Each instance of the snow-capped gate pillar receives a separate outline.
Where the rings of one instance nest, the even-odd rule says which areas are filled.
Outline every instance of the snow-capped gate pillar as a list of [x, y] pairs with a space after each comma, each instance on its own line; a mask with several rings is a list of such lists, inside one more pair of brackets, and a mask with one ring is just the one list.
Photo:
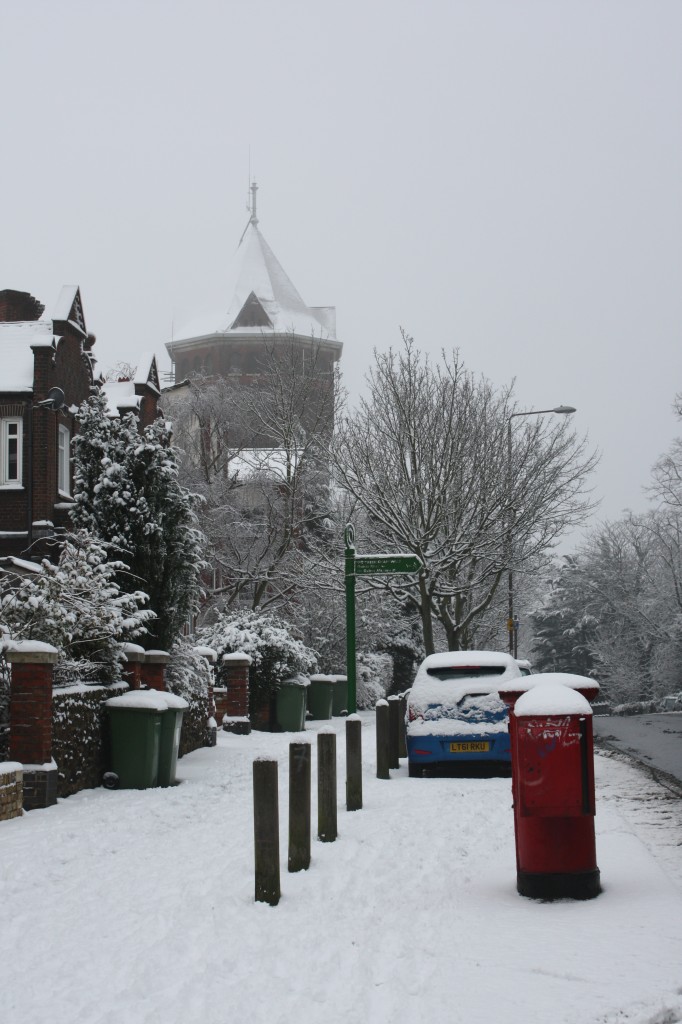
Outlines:
[[147, 651], [141, 667], [141, 682], [150, 689], [154, 689], [160, 691], [166, 691], [165, 674], [165, 666], [171, 661], [170, 656], [167, 652], [159, 650]]
[[57, 767], [52, 758], [52, 707], [53, 667], [58, 658], [58, 651], [50, 645], [34, 641], [16, 641], [9, 644], [4, 654], [11, 667], [10, 710], [10, 737], [9, 748], [10, 760], [23, 764], [23, 805], [25, 810], [50, 806], [57, 802]]
[[252, 660], [250, 656], [242, 652], [223, 654], [221, 669], [221, 676], [226, 685], [225, 712], [222, 721], [224, 731], [245, 735], [250, 734], [251, 730], [251, 724], [249, 714], [249, 668]]
[[126, 660], [122, 668], [122, 674], [123, 678], [128, 684], [130, 690], [139, 690], [141, 686], [142, 670], [142, 666], [145, 661], [146, 653], [143, 647], [130, 643], [124, 643], [123, 648]]

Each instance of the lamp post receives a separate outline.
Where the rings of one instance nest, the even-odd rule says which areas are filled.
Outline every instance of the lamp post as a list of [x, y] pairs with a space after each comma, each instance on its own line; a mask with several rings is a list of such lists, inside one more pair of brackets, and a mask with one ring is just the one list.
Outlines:
[[508, 458], [508, 475], [509, 521], [507, 542], [508, 546], [508, 620], [507, 625], [509, 636], [509, 652], [514, 658], [518, 655], [518, 619], [514, 619], [513, 590], [513, 575], [512, 560], [513, 538], [512, 482], [512, 422], [513, 418], [536, 415], [551, 414], [570, 415], [576, 411], [575, 407], [561, 405], [550, 409], [521, 411], [509, 415], [507, 424]]

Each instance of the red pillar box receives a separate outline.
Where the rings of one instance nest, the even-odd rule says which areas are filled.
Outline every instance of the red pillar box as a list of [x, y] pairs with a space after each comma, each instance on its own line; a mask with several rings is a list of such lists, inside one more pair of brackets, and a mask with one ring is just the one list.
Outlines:
[[249, 713], [249, 668], [252, 661], [251, 657], [243, 652], [238, 652], [223, 655], [221, 666], [221, 679], [226, 684], [225, 711], [222, 720], [223, 730], [237, 734], [248, 735], [251, 731], [251, 723]]
[[141, 681], [143, 686], [160, 691], [166, 691], [165, 676], [165, 667], [170, 661], [170, 656], [167, 652], [158, 650], [152, 650], [146, 652], [144, 660], [141, 667]]
[[53, 667], [59, 655], [55, 647], [36, 641], [14, 641], [6, 645], [5, 656], [11, 667], [10, 710], [10, 737], [9, 748], [10, 760], [23, 764], [23, 805], [25, 810], [47, 807], [57, 802], [57, 767], [52, 757], [52, 703]]
[[[595, 806], [592, 725], [592, 712], [589, 702], [576, 685], [552, 681], [549, 673], [542, 682], [531, 687], [517, 699], [511, 712], [512, 781], [517, 862], [517, 889], [521, 895], [546, 900], [563, 898], [586, 899], [596, 897], [600, 891], [600, 876], [596, 861], [594, 824]], [[582, 688], [597, 692], [599, 686], [578, 676], [586, 686]]]
[[216, 746], [217, 742], [217, 735], [216, 708], [214, 692], [214, 666], [217, 660], [217, 652], [212, 648], [205, 646], [197, 646], [192, 649], [194, 653], [206, 659], [208, 663], [210, 671], [210, 678], [208, 686], [208, 718], [207, 722], [208, 746]]
[[123, 643], [122, 648], [126, 659], [121, 670], [124, 681], [127, 682], [130, 690], [139, 690], [141, 685], [142, 670], [142, 666], [145, 661], [146, 652], [143, 647], [130, 643]]

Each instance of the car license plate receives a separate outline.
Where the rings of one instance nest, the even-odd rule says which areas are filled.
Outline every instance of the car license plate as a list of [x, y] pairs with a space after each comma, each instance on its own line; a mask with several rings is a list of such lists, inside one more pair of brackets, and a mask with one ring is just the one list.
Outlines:
[[463, 741], [459, 742], [450, 742], [450, 753], [478, 753], [489, 752], [491, 744], [487, 741]]

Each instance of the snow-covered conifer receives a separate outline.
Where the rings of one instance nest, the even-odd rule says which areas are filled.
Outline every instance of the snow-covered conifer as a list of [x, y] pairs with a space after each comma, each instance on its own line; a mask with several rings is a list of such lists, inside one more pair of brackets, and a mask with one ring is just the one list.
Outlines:
[[127, 569], [123, 562], [108, 560], [105, 547], [84, 530], [66, 537], [57, 565], [44, 560], [40, 572], [28, 577], [15, 577], [0, 603], [1, 630], [13, 639], [30, 639], [50, 643], [60, 650], [60, 660], [57, 672], [63, 676], [73, 672], [103, 681], [117, 679], [121, 658], [120, 642], [142, 637], [146, 624], [154, 614], [144, 607], [147, 599], [142, 591], [121, 592], [116, 578]]
[[131, 413], [118, 418], [108, 416], [105, 397], [98, 394], [82, 405], [79, 414], [79, 433], [74, 441], [75, 461], [73, 522], [97, 535], [115, 556], [125, 561], [130, 571], [119, 573], [118, 581], [122, 589], [131, 590], [141, 587], [147, 594], [156, 619], [149, 624], [148, 646], [169, 648], [187, 620], [197, 608], [200, 592], [200, 573], [203, 566], [203, 536], [197, 526], [196, 507], [199, 498], [179, 485], [176, 450], [171, 443], [170, 425], [160, 418], [139, 433], [136, 416]]

